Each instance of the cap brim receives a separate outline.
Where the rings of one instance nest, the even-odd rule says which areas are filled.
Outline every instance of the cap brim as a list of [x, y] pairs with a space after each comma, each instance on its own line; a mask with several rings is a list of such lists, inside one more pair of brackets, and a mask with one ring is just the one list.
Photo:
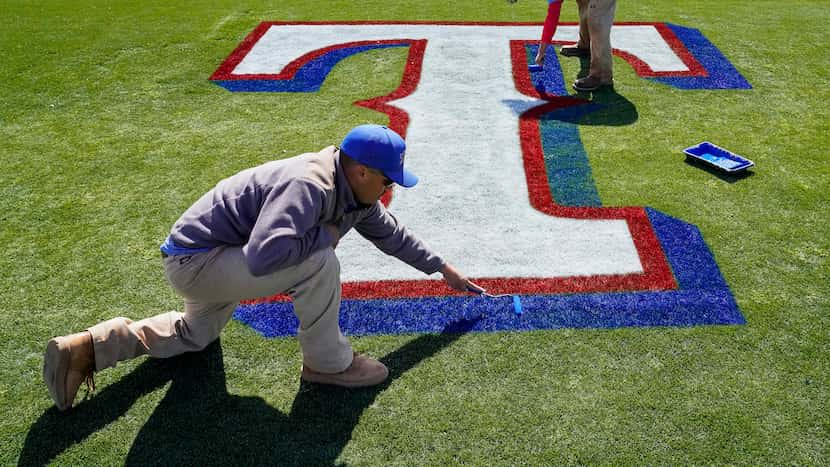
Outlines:
[[418, 183], [419, 179], [415, 174], [404, 168], [401, 172], [393, 173], [384, 173], [388, 177], [398, 185], [408, 188], [415, 186]]

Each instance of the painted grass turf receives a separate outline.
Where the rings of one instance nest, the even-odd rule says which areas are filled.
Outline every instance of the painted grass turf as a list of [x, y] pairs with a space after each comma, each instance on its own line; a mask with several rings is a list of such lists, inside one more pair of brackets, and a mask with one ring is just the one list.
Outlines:
[[[668, 1], [620, 2], [616, 21], [666, 21], [700, 29], [754, 85], [752, 91], [680, 91], [637, 78], [629, 66], [615, 58], [617, 91], [636, 106], [638, 118], [632, 125], [580, 127], [604, 205], [648, 205], [699, 226], [747, 320], [747, 326], [600, 330], [424, 336], [383, 336], [352, 339], [356, 348], [392, 363], [394, 380], [375, 391], [336, 391], [298, 386], [299, 349], [293, 339], [267, 341], [234, 321], [209, 351], [164, 361], [135, 360], [98, 375], [99, 395], [70, 415], [56, 415], [40, 378], [45, 340], [117, 315], [139, 318], [179, 307], [179, 300], [164, 282], [156, 247], [181, 211], [218, 180], [250, 165], [330, 145], [355, 124], [386, 119], [350, 102], [396, 88], [405, 55], [400, 49], [367, 53], [341, 63], [317, 95], [230, 94], [206, 79], [252, 28], [262, 20], [401, 20], [542, 21], [543, 2], [370, 2], [199, 2], [168, 6], [166, 2], [119, 3], [103, 2], [5, 2], [0, 20], [0, 97], [0, 240], [4, 245], [0, 294], [0, 464], [252, 463], [447, 464], [828, 464], [830, 457], [828, 309], [828, 142], [828, 46], [824, 31], [830, 15], [822, 2], [701, 2], [680, 6]], [[684, 163], [680, 150], [707, 138], [757, 162], [753, 176], [739, 180], [719, 177]], [[574, 2], [565, 2], [562, 21], [576, 20]], [[569, 81], [578, 72], [575, 60], [562, 63]]]

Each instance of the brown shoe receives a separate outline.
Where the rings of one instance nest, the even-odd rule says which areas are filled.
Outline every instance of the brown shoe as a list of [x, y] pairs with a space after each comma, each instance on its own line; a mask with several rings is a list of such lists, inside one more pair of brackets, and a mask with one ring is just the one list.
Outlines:
[[590, 49], [588, 48], [579, 47], [576, 45], [572, 45], [570, 46], [563, 46], [560, 50], [560, 54], [567, 57], [590, 57]]
[[577, 80], [573, 83], [572, 87], [576, 90], [581, 92], [585, 92], [594, 91], [602, 87], [607, 86], [613, 86], [613, 80], [603, 80], [597, 77], [591, 76], [587, 76]]
[[372, 386], [379, 384], [386, 380], [388, 376], [388, 370], [386, 366], [378, 360], [355, 353], [351, 365], [345, 370], [341, 372], [332, 374], [318, 372], [304, 365], [301, 372], [301, 378], [308, 382], [333, 385], [352, 388]]
[[94, 353], [92, 337], [90, 333], [88, 331], [54, 338], [48, 342], [44, 357], [43, 377], [51, 397], [59, 410], [64, 411], [72, 407], [76, 396], [82, 382], [86, 382], [88, 390], [94, 391], [95, 387], [93, 376], [94, 368]]

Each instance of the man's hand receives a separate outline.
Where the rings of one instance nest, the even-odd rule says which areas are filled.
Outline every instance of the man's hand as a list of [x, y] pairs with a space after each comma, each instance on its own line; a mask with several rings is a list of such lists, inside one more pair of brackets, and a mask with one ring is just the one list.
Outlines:
[[546, 45], [540, 42], [540, 43], [535, 60], [535, 64], [538, 65], [544, 65], [545, 58], [546, 52]]
[[484, 289], [472, 282], [463, 275], [456, 271], [454, 267], [448, 263], [439, 270], [443, 275], [445, 280], [450, 287], [456, 290], [461, 291], [477, 293], [483, 293]]
[[332, 239], [332, 248], [336, 248], [337, 244], [339, 243], [340, 235], [340, 231], [339, 227], [333, 224], [324, 224], [323, 226], [327, 229]]

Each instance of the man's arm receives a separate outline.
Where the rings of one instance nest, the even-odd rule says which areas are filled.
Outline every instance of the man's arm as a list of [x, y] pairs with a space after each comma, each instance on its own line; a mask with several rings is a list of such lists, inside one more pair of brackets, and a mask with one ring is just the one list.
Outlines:
[[365, 238], [371, 241], [382, 251], [387, 254], [392, 255], [427, 274], [440, 271], [448, 285], [456, 290], [478, 293], [485, 291], [481, 287], [475, 284], [435, 253], [423, 242], [405, 228], [379, 201], [372, 207], [364, 218], [355, 225], [355, 229]]
[[423, 242], [415, 236], [390, 213], [380, 202], [376, 202], [354, 227], [357, 232], [371, 242], [379, 249], [388, 255], [394, 256], [404, 262], [426, 274], [438, 272], [445, 262]]
[[544, 63], [547, 47], [551, 42], [557, 28], [560, 16], [562, 0], [552, 0], [549, 4], [541, 38], [539, 45], [535, 62], [538, 66]]

